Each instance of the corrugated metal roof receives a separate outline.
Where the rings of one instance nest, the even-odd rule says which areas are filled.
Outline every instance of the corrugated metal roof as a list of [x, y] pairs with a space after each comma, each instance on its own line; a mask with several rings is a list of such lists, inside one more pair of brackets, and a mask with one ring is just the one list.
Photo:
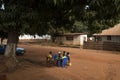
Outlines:
[[64, 33], [66, 34], [62, 34], [65, 35], [84, 35], [86, 33]]
[[114, 27], [107, 29], [103, 30], [102, 33], [97, 33], [93, 35], [98, 36], [120, 36], [120, 24], [115, 25]]

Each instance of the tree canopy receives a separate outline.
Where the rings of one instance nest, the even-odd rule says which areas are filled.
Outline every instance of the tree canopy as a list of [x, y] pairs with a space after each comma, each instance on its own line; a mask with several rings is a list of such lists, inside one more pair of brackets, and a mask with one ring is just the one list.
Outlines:
[[[19, 0], [0, 0], [2, 1], [1, 4], [4, 3], [5, 5], [5, 10], [1, 10], [0, 13], [0, 29], [7, 31], [13, 30], [17, 30], [18, 32], [23, 33], [36, 34], [36, 33], [40, 35], [53, 32], [55, 33], [58, 32], [62, 33], [67, 30], [67, 31], [71, 30], [73, 23], [74, 25], [75, 20], [79, 20], [83, 22], [87, 27], [88, 25], [88, 30], [93, 33], [98, 32], [106, 28], [108, 28], [112, 26], [117, 23], [119, 15], [120, 10], [119, 3], [120, 3], [119, 0], [48, 0], [27, 0], [23, 1]], [[86, 8], [86, 6], [87, 4], [88, 8]]]
[[120, 4], [119, 6], [120, 2], [119, 0], [88, 0], [88, 2], [89, 8], [85, 10], [85, 15], [87, 16], [84, 16], [85, 23], [87, 24], [88, 28], [88, 29], [90, 32], [90, 33], [94, 34], [92, 33], [100, 32], [104, 29], [111, 27], [112, 27], [116, 24], [119, 23], [120, 6]]

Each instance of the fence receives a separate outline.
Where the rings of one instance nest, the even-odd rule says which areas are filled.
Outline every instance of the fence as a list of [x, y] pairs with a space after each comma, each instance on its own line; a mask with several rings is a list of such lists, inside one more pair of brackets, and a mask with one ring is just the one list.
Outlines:
[[103, 50], [107, 50], [116, 51], [120, 51], [120, 43], [114, 42], [85, 42], [83, 48], [86, 49], [90, 49]]

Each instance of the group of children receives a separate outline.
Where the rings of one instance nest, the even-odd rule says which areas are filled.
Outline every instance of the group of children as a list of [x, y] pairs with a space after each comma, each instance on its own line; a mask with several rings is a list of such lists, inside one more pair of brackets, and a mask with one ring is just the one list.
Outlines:
[[66, 51], [60, 52], [61, 51], [57, 52], [59, 53], [53, 54], [51, 50], [47, 56], [46, 55], [46, 60], [47, 66], [51, 66], [55, 65], [59, 67], [63, 67], [70, 66], [71, 65], [70, 58], [70, 53], [68, 52], [64, 52]]

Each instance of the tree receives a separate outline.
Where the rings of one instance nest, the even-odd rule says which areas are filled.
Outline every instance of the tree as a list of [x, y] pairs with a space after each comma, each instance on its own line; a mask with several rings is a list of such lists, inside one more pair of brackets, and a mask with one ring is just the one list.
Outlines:
[[7, 34], [8, 36], [7, 32], [1, 31], [0, 32], [1, 44], [2, 44], [4, 39], [7, 38]]
[[73, 25], [71, 32], [74, 33], [87, 33], [88, 32], [88, 28], [87, 25], [86, 25], [81, 21], [75, 21], [75, 23]]
[[85, 4], [86, 0], [82, 1], [84, 0], [74, 0], [76, 1], [72, 0], [61, 0], [61, 2], [58, 1], [60, 0], [56, 1], [58, 0], [53, 0], [58, 2], [59, 3], [54, 2], [58, 5], [54, 6], [51, 7], [52, 11], [53, 16], [52, 14], [52, 20], [50, 22], [50, 27], [49, 32], [52, 36], [53, 43], [55, 40], [56, 36], [62, 34], [66, 32], [70, 32], [72, 28], [74, 23], [76, 22], [74, 21], [78, 18], [79, 14], [81, 17], [83, 14], [82, 12], [84, 9]]
[[[24, 1], [18, 0], [3, 0], [2, 3], [3, 4], [4, 2], [5, 6], [5, 9], [0, 11], [0, 30], [4, 31], [8, 33], [8, 37], [7, 46], [5, 53], [5, 56], [7, 60], [6, 62], [6, 66], [10, 69], [14, 68], [16, 65], [16, 61], [15, 52], [16, 46], [18, 42], [19, 41], [18, 36], [23, 33], [35, 34], [39, 34], [40, 35], [48, 33], [53, 34], [60, 34], [64, 32], [65, 31], [71, 31], [72, 27], [73, 23], [74, 25], [75, 20], [79, 20], [85, 23], [88, 27], [88, 28], [92, 33], [103, 29], [106, 28], [106, 24], [108, 28], [109, 27], [114, 24], [117, 23], [117, 16], [118, 18], [120, 9], [119, 4], [120, 1], [116, 0], [22, 0]], [[85, 9], [86, 7], [87, 4], [90, 7], [87, 9]], [[113, 11], [109, 12], [111, 8], [114, 8]], [[101, 29], [101, 25], [102, 23], [103, 27]], [[104, 11], [104, 15], [103, 13]]]
[[4, 0], [5, 8], [5, 10], [1, 10], [0, 13], [0, 30], [7, 32], [8, 33], [7, 48], [6, 46], [5, 56], [6, 62], [5, 64], [9, 71], [10, 70], [15, 69], [13, 68], [17, 65], [16, 64], [17, 61], [15, 56], [16, 46], [17, 45], [19, 38], [18, 40], [18, 36], [22, 33], [27, 32], [31, 34], [34, 34], [35, 33], [35, 29], [33, 32], [32, 30], [34, 26], [32, 25], [35, 25], [35, 21], [37, 21], [39, 16], [38, 12], [39, 13], [37, 10], [35, 10], [34, 6], [35, 8], [35, 3], [38, 3], [34, 0], [27, 0], [23, 1], [19, 0]]
[[88, 27], [88, 29], [91, 34], [95, 33], [99, 33], [100, 32], [104, 29], [111, 27], [113, 27], [115, 24], [119, 23], [119, 18], [120, 8], [120, 4], [119, 6], [120, 1], [118, 0], [88, 0], [88, 1], [87, 5], [90, 6], [86, 9], [85, 9], [84, 13], [85, 11], [85, 16], [83, 18], [84, 22]]
[[[15, 55], [16, 46], [18, 42], [18, 36], [22, 33], [37, 34], [35, 33], [39, 34], [39, 35], [48, 33], [49, 30], [50, 32], [51, 26], [54, 30], [56, 27], [56, 32], [58, 31], [57, 29], [60, 28], [69, 29], [70, 26], [67, 26], [71, 23], [72, 19], [72, 15], [70, 19], [71, 11], [71, 6], [74, 6], [75, 4], [68, 0], [64, 1], [65, 0], [54, 0], [50, 1], [44, 0], [23, 0], [25, 1], [17, 0], [5, 0], [1, 3], [3, 4], [4, 2], [5, 6], [5, 9], [0, 11], [0, 30], [2, 30], [8, 33], [8, 37], [6, 50], [5, 53], [6, 61], [6, 65], [8, 69], [14, 69], [15, 66], [17, 61]], [[78, 1], [79, 3], [79, 0], [75, 0]], [[78, 4], [77, 5], [78, 7]]]

